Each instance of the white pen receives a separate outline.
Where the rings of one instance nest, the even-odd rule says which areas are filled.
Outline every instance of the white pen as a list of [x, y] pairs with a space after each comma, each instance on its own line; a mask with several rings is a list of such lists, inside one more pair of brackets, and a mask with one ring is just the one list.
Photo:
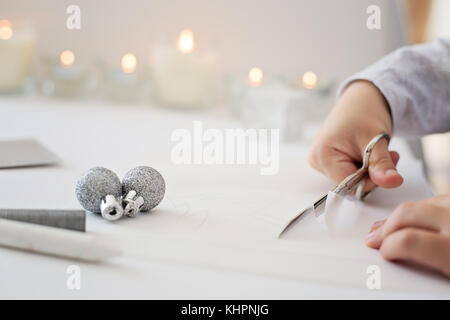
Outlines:
[[103, 238], [90, 234], [74, 231], [22, 222], [0, 219], [0, 245], [2, 246], [51, 255], [60, 256], [79, 260], [92, 261], [99, 261], [122, 254], [122, 250], [112, 245]]

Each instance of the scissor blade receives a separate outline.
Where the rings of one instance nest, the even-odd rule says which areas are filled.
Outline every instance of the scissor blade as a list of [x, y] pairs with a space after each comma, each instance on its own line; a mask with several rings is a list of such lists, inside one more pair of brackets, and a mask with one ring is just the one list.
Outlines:
[[288, 223], [280, 233], [279, 232], [278, 238], [279, 238], [288, 230], [295, 225], [306, 212], [313, 211], [313, 206], [310, 206], [302, 211], [298, 214], [291, 220]]
[[312, 206], [308, 207], [302, 211], [298, 214], [291, 220], [288, 223], [279, 234], [278, 237], [279, 238], [289, 229], [295, 225], [300, 219], [301, 217], [305, 216], [306, 213], [309, 212], [313, 211], [325, 203], [328, 194], [326, 194], [323, 196], [318, 200], [314, 202]]

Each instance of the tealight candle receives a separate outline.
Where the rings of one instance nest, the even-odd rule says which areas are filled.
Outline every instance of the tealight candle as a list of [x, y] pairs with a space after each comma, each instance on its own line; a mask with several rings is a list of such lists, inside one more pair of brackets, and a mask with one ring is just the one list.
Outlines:
[[35, 46], [35, 34], [30, 30], [21, 30], [13, 28], [13, 24], [7, 20], [0, 20], [0, 91], [5, 92], [10, 92], [22, 90], [24, 80], [28, 77], [30, 70], [32, 58]]
[[129, 74], [133, 74], [136, 69], [137, 64], [137, 60], [135, 56], [133, 54], [129, 53], [128, 53], [124, 55], [121, 60], [121, 66], [124, 73]]
[[183, 30], [180, 34], [177, 43], [177, 48], [160, 45], [154, 47], [152, 58], [153, 76], [157, 98], [161, 104], [169, 106], [185, 108], [201, 107], [205, 105], [208, 99], [210, 93], [214, 75], [216, 61], [214, 55], [209, 52], [195, 52], [194, 33], [190, 30]]
[[262, 84], [263, 78], [263, 72], [260, 68], [256, 67], [254, 67], [249, 71], [248, 76], [248, 81], [250, 85], [250, 86], [255, 87], [259, 86]]
[[293, 77], [288, 81], [291, 87], [306, 91], [312, 94], [315, 93], [319, 93], [321, 94], [328, 91], [332, 83], [329, 81], [324, 81], [323, 78], [319, 80], [319, 76], [315, 72], [311, 71], [307, 71], [300, 75], [297, 75]]
[[309, 71], [292, 78], [288, 77], [280, 77], [267, 80], [262, 69], [258, 67], [253, 67], [248, 71], [246, 80], [242, 77], [240, 81], [234, 81], [232, 85], [233, 101], [232, 112], [241, 118], [248, 127], [257, 128], [279, 128], [282, 141], [292, 141], [311, 138], [311, 130], [318, 121], [322, 121], [328, 109], [329, 102], [327, 98], [330, 96], [332, 86], [330, 82], [320, 81], [316, 73]]
[[45, 94], [52, 94], [58, 97], [77, 97], [82, 95], [86, 88], [86, 73], [79, 63], [76, 63], [76, 57], [74, 52], [70, 50], [63, 50], [60, 55], [57, 63], [53, 62], [50, 68], [50, 80], [45, 82], [43, 89]]
[[135, 55], [131, 53], [127, 53], [122, 56], [120, 63], [120, 70], [111, 70], [109, 73], [107, 81], [108, 81], [107, 94], [110, 99], [129, 102], [138, 100], [141, 96], [142, 82], [143, 80], [137, 69], [137, 59]]
[[316, 87], [318, 81], [318, 77], [317, 76], [314, 72], [308, 71], [309, 72], [305, 72], [302, 77], [302, 84], [304, 88], [308, 89], [312, 89]]
[[[291, 105], [302, 96], [301, 92], [278, 81], [262, 82], [263, 78], [262, 70], [253, 68], [248, 75], [248, 84], [242, 94], [240, 101], [241, 115], [243, 120], [249, 127], [264, 128], [280, 128], [282, 138], [285, 137], [287, 126], [289, 119]], [[297, 125], [300, 123], [298, 120]]]

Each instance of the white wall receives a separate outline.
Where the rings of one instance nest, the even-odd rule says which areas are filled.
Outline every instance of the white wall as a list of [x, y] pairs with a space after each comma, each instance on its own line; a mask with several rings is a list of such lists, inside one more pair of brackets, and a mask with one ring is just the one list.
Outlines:
[[[384, 0], [312, 0], [308, 1], [296, 0], [132, 0], [41, 0], [37, 1], [21, 0], [1, 0], [0, 5], [0, 19], [25, 19], [33, 23], [39, 35], [39, 53], [44, 54], [55, 54], [67, 48], [86, 58], [94, 56], [117, 62], [124, 53], [130, 51], [137, 54], [138, 58], [148, 60], [148, 52], [153, 41], [164, 38], [174, 41], [182, 28], [190, 28], [195, 31], [198, 47], [212, 47], [218, 52], [223, 70], [244, 72], [254, 65], [258, 65], [270, 73], [294, 73], [310, 69], [328, 78], [341, 79], [374, 61], [382, 55], [403, 43], [401, 25], [396, 1]], [[67, 30], [65, 26], [66, 15], [65, 10], [69, 4], [78, 4], [82, 10], [82, 29], [78, 31]], [[378, 4], [382, 10], [382, 30], [370, 32], [366, 27], [366, 9], [369, 4]]]

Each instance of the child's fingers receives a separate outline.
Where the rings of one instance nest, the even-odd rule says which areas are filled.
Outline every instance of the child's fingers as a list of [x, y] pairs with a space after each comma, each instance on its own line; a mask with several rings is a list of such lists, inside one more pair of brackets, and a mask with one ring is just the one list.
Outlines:
[[[320, 148], [316, 148], [310, 155], [309, 162], [312, 167], [320, 171], [332, 179], [337, 185], [348, 176], [360, 169], [355, 165], [355, 160], [340, 151], [328, 146]], [[370, 179], [368, 179], [364, 187], [364, 192], [372, 190], [378, 186]], [[398, 153], [390, 150], [389, 155], [393, 164], [396, 165], [398, 162], [400, 157]]]
[[389, 217], [383, 226], [381, 231], [381, 235], [383, 239], [387, 237], [390, 234], [402, 228], [412, 227], [437, 231], [441, 231], [441, 227], [445, 225], [447, 219], [443, 208], [431, 204], [423, 201], [419, 202], [409, 203], [404, 203], [398, 206]]
[[411, 228], [405, 228], [388, 235], [383, 241], [380, 250], [383, 257], [388, 260], [402, 260], [413, 261], [439, 270], [450, 277], [450, 250], [447, 249], [450, 247], [450, 238], [440, 234], [421, 229]]
[[439, 231], [445, 234], [450, 234], [450, 212], [446, 207], [436, 206], [446, 204], [450, 198], [450, 194], [445, 196], [435, 197], [414, 203], [405, 203], [397, 207], [388, 219], [375, 222], [372, 226], [370, 231], [366, 237], [366, 245], [372, 248], [379, 249], [384, 239], [390, 234], [403, 228], [411, 227], [429, 230], [432, 231]]
[[435, 205], [438, 206], [449, 208], [450, 208], [450, 194], [441, 194], [443, 195], [438, 195], [427, 199], [422, 201], [425, 202], [430, 203]]
[[[368, 179], [364, 187], [364, 193], [368, 191], [370, 191], [376, 188], [378, 186], [370, 179]], [[399, 160], [400, 156], [397, 151], [389, 151], [391, 158], [395, 166], [396, 166]]]
[[375, 249], [379, 249], [382, 243], [383, 239], [381, 233], [381, 228], [375, 228], [368, 233], [365, 240], [366, 245], [371, 248]]
[[309, 162], [312, 167], [318, 170], [323, 173], [330, 178], [337, 184], [343, 180], [349, 175], [353, 173], [358, 169], [355, 164], [353, 160], [347, 155], [340, 151], [330, 146], [323, 146], [319, 147], [314, 147], [309, 157]]
[[380, 221], [376, 221], [372, 226], [369, 233], [367, 234], [366, 239], [365, 241], [367, 246], [378, 250], [381, 245], [382, 241], [381, 230], [383, 225], [385, 224], [386, 220], [382, 220]]
[[[397, 171], [392, 155], [388, 149], [388, 145], [387, 141], [383, 139], [373, 150], [369, 162], [369, 174], [370, 178], [375, 184], [384, 188], [394, 188], [399, 186], [403, 183], [403, 179]], [[398, 161], [398, 156], [396, 160]]]
[[370, 230], [371, 231], [373, 231], [377, 229], [383, 225], [384, 225], [385, 221], [386, 223], [386, 218], [385, 220], [382, 220], [374, 222]]

